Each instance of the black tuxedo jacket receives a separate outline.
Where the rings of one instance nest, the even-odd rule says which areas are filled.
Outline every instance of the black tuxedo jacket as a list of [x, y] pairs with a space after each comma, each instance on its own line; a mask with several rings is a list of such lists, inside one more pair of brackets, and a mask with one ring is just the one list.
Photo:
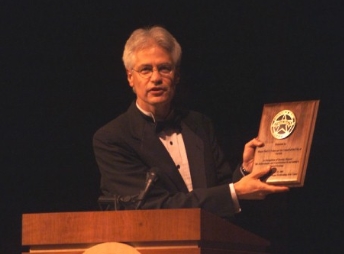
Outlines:
[[[105, 196], [122, 195], [134, 195], [139, 193], [144, 187], [146, 180], [146, 174], [150, 168], [155, 167], [159, 169], [158, 174], [159, 178], [150, 191], [142, 208], [146, 209], [169, 208], [202, 208], [223, 217], [228, 217], [234, 214], [233, 204], [228, 184], [232, 182], [232, 172], [215, 138], [213, 127], [209, 119], [200, 113], [189, 111], [176, 111], [181, 125], [181, 131], [185, 145], [189, 164], [193, 187], [193, 191], [189, 192], [171, 157], [159, 139], [154, 122], [139, 111], [134, 102], [127, 111], [98, 130], [95, 134], [93, 140], [94, 151], [101, 175], [101, 189]], [[236, 173], [237, 179], [241, 175]]]

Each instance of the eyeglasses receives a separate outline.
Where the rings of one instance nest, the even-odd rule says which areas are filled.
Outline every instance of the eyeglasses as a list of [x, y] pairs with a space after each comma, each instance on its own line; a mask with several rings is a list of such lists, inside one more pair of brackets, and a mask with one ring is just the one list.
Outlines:
[[[154, 71], [155, 71], [153, 67], [149, 65], [145, 65], [147, 66], [142, 66], [141, 68], [137, 70], [133, 69], [132, 70], [138, 73], [142, 78], [146, 78], [147, 79], [151, 77]], [[166, 77], [170, 75], [173, 72], [174, 68], [172, 65], [168, 64], [163, 64], [158, 66], [157, 65], [156, 71], [158, 71], [161, 76]]]

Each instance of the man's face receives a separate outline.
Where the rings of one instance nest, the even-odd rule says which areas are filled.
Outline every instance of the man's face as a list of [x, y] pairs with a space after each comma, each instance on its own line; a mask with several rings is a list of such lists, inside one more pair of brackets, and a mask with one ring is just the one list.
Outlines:
[[[168, 109], [175, 92], [175, 87], [179, 77], [175, 70], [171, 55], [166, 50], [154, 44], [153, 46], [139, 51], [136, 54], [136, 60], [132, 70], [127, 70], [127, 77], [130, 85], [137, 95], [137, 103], [142, 109], [153, 113], [161, 109]], [[153, 70], [152, 75], [147, 78], [142, 76], [139, 72], [143, 70]], [[172, 67], [172, 71], [166, 75], [166, 68]]]

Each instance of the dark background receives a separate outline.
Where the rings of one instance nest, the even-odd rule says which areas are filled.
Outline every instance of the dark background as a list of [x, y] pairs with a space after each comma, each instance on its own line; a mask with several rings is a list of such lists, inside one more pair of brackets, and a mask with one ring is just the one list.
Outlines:
[[21, 214], [26, 213], [98, 210], [96, 202], [99, 193], [99, 175], [92, 151], [92, 135], [101, 126], [125, 110], [134, 97], [127, 83], [121, 60], [124, 43], [133, 30], [142, 26], [160, 24], [172, 32], [183, 47], [182, 76], [180, 93], [184, 106], [203, 112], [212, 118], [225, 152], [233, 165], [239, 162], [243, 145], [257, 134], [263, 103], [319, 99], [321, 101], [304, 188], [293, 189], [287, 194], [270, 196], [263, 202], [242, 202], [243, 211], [238, 217], [236, 223], [272, 241], [275, 253], [337, 253], [343, 244], [340, 240], [344, 198], [341, 190], [343, 150], [342, 117], [343, 113], [343, 4], [339, 1], [173, 1], [14, 1], [0, 1], [1, 36], [0, 45], [1, 69], [0, 83], [1, 105], [0, 242], [0, 253], [21, 253]]

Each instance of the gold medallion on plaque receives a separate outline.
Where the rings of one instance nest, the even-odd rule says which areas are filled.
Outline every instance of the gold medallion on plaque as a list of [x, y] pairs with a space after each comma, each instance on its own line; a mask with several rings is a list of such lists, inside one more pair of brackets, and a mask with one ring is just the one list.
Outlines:
[[289, 110], [283, 110], [276, 114], [271, 123], [270, 129], [272, 134], [274, 138], [279, 139], [283, 139], [287, 137], [292, 133], [295, 128], [296, 124], [296, 118], [293, 112]]

